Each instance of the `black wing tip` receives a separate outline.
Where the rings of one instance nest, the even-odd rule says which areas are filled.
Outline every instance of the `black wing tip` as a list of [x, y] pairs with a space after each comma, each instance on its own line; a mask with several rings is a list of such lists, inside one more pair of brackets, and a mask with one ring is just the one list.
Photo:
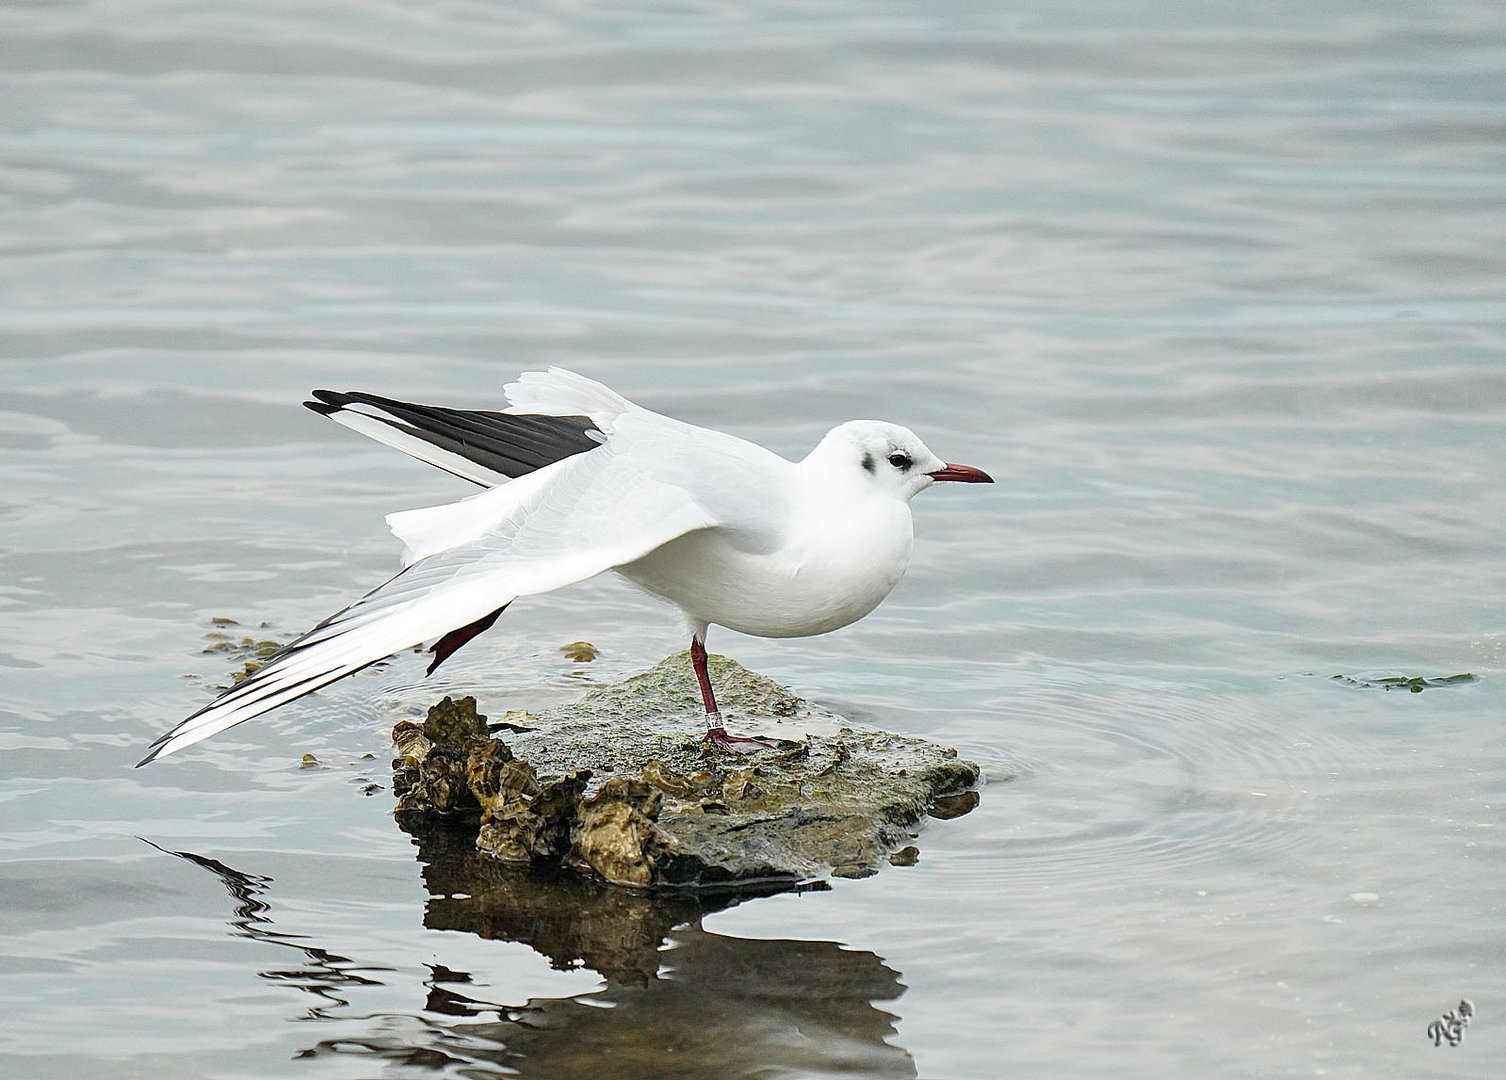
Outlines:
[[353, 400], [352, 395], [321, 389], [315, 389], [310, 392], [312, 397], [317, 400], [306, 400], [302, 403], [304, 407], [323, 415], [328, 416], [339, 411]]
[[174, 729], [159, 736], [149, 744], [148, 753], [133, 768], [140, 768], [152, 763], [162, 755], [178, 729]]
[[356, 404], [372, 405], [381, 408], [407, 408], [430, 409], [435, 407], [414, 404], [362, 391], [351, 391], [341, 392], [325, 389], [310, 390], [310, 396], [318, 400], [311, 402], [304, 402], [305, 406], [316, 409], [332, 408], [337, 409]]
[[315, 389], [310, 392], [312, 399], [303, 402], [303, 406], [323, 415], [329, 416], [355, 405], [368, 405], [392, 413], [392, 416], [381, 418], [390, 423], [395, 419], [402, 419], [401, 412], [405, 410], [434, 411], [434, 406], [417, 405], [361, 391], [338, 392], [326, 389]]
[[156, 737], [149, 745], [147, 755], [137, 762], [134, 768], [139, 768], [152, 763], [165, 753], [167, 746], [174, 738], [185, 724], [203, 714], [216, 705], [226, 694], [221, 694], [208, 704], [197, 710], [171, 729]]
[[316, 388], [302, 405], [319, 414], [344, 423], [348, 419], [340, 414], [349, 412], [362, 418], [363, 423], [347, 425], [388, 442], [364, 421], [375, 421], [394, 429], [407, 439], [415, 439], [479, 467], [497, 478], [481, 477], [442, 456], [436, 457], [420, 448], [392, 443], [411, 455], [472, 482], [487, 486], [504, 479], [522, 476], [570, 456], [596, 449], [600, 440], [592, 437], [598, 431], [589, 417], [522, 414], [423, 405], [359, 391], [339, 392]]

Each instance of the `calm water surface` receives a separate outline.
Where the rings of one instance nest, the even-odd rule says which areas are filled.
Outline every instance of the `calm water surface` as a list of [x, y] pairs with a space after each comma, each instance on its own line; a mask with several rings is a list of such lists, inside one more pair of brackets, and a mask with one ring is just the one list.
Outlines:
[[[269, 3], [56, 2], [0, 11], [0, 961], [0, 1073], [20, 1077], [1495, 1077], [1506, 1054], [1503, 454], [1506, 449], [1506, 9], [1495, 3], [902, 4]], [[517, 371], [554, 362], [581, 369], [652, 407], [801, 455], [836, 421], [874, 415], [914, 426], [941, 455], [990, 469], [1000, 484], [923, 495], [913, 571], [876, 615], [834, 636], [790, 643], [717, 636], [711, 644], [837, 710], [958, 746], [994, 778], [973, 814], [928, 827], [917, 867], [736, 905], [669, 904], [494, 872], [484, 894], [456, 883], [464, 858], [402, 834], [390, 820], [386, 729], [447, 691], [477, 693], [488, 712], [553, 702], [649, 665], [682, 643], [671, 614], [607, 580], [523, 606], [429, 681], [410, 654], [148, 770], [130, 769], [148, 740], [205, 701], [235, 662], [202, 650], [217, 615], [274, 638], [297, 632], [390, 574], [397, 554], [381, 515], [466, 494], [469, 488], [297, 408], [317, 385], [487, 408]], [[1424, 1029], [1467, 996], [1477, 1012], [1461, 1046], [1434, 1048]], [[1331, 678], [1468, 674], [1478, 680], [1409, 694]], [[571, 665], [557, 646], [584, 637], [602, 649], [596, 664]]]

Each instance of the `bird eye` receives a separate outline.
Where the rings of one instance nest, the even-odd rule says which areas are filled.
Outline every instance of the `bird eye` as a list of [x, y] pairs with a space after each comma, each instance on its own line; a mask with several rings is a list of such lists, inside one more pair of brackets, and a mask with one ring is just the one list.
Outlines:
[[888, 462], [897, 469], [904, 470], [909, 468], [912, 464], [912, 459], [904, 453], [897, 452], [892, 454], [888, 458]]

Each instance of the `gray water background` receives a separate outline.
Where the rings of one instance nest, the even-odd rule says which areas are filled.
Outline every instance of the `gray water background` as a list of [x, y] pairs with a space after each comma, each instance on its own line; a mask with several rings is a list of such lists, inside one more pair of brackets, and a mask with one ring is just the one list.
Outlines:
[[[0, 14], [0, 1066], [6, 1077], [778, 1076], [1071, 1077], [1499, 1076], [1506, 1048], [1503, 954], [1503, 422], [1506, 418], [1506, 8], [1492, 2], [751, 4], [118, 2], [10, 4]], [[710, 644], [834, 709], [957, 746], [994, 778], [974, 813], [926, 829], [920, 863], [821, 892], [751, 901], [676, 933], [648, 986], [611, 985], [588, 969], [558, 970], [526, 945], [426, 927], [436, 904], [390, 814], [385, 730], [446, 692], [477, 693], [486, 712], [550, 703], [647, 666], [683, 644], [673, 615], [608, 580], [522, 605], [430, 680], [411, 654], [146, 770], [130, 769], [150, 739], [206, 700], [234, 662], [202, 651], [216, 615], [286, 638], [388, 576], [397, 556], [381, 515], [473, 490], [298, 408], [318, 385], [486, 408], [520, 369], [573, 366], [651, 407], [801, 456], [836, 421], [873, 415], [912, 425], [942, 456], [992, 470], [997, 486], [937, 489], [918, 498], [916, 561], [888, 604], [858, 625], [824, 638], [770, 643], [720, 632]], [[220, 880], [137, 837], [254, 875], [262, 910], [226, 895]], [[1415, 694], [1335, 681], [1370, 672], [1480, 678]], [[1434, 1048], [1424, 1029], [1465, 996], [1478, 1012], [1461, 1046]], [[557, 647], [583, 638], [602, 649], [594, 665], [570, 664]], [[445, 1008], [440, 983], [501, 1012]]]

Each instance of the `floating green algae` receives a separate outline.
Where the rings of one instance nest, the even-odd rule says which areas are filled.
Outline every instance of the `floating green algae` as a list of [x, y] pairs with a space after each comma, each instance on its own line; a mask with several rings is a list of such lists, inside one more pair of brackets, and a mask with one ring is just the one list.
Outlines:
[[[241, 668], [230, 673], [228, 686], [237, 685], [264, 665], [265, 661], [279, 651], [284, 645], [277, 641], [253, 636], [240, 631], [232, 631], [226, 628], [241, 626], [236, 620], [222, 616], [211, 617], [210, 623], [214, 628], [204, 634], [206, 645], [201, 651], [205, 654], [224, 654], [241, 664]], [[263, 623], [262, 629], [269, 624]]]
[[1366, 672], [1353, 675], [1338, 674], [1330, 676], [1330, 680], [1354, 687], [1382, 689], [1386, 691], [1405, 690], [1411, 693], [1421, 693], [1424, 689], [1445, 687], [1478, 682], [1478, 677], [1470, 673], [1434, 677], [1412, 676], [1391, 672]]

